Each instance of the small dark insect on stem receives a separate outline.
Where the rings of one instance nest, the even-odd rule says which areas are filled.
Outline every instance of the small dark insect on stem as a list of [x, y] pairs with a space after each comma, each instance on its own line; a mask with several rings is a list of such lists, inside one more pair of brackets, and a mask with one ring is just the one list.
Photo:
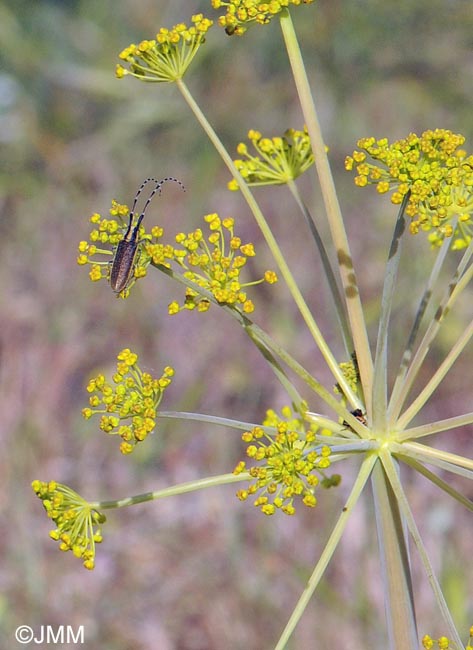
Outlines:
[[[110, 284], [112, 289], [115, 293], [119, 293], [128, 287], [132, 276], [139, 243], [138, 239], [139, 229], [148, 207], [156, 193], [161, 193], [161, 188], [164, 183], [170, 181], [178, 183], [185, 192], [184, 185], [177, 179], [173, 177], [166, 177], [159, 181], [153, 178], [147, 178], [139, 188], [135, 195], [132, 208], [129, 215], [129, 222], [128, 227], [123, 238], [118, 244], [115, 253], [110, 274]], [[147, 199], [143, 209], [137, 220], [135, 225], [133, 226], [136, 205], [139, 197], [146, 185], [151, 182], [157, 183]]]

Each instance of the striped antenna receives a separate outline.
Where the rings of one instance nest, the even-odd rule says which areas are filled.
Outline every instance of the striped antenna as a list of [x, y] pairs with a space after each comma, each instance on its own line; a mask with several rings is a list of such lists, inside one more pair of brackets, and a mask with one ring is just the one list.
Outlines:
[[138, 219], [135, 228], [136, 231], [139, 227], [145, 215], [147, 208], [151, 202], [156, 193], [161, 194], [161, 188], [164, 183], [171, 181], [179, 184], [184, 192], [185, 188], [181, 181], [173, 177], [165, 177], [159, 181], [156, 179], [151, 177], [144, 180], [137, 192], [134, 199], [132, 209], [130, 215], [130, 227], [132, 222], [137, 202], [139, 197], [146, 185], [150, 182], [156, 183], [156, 185], [150, 194]]

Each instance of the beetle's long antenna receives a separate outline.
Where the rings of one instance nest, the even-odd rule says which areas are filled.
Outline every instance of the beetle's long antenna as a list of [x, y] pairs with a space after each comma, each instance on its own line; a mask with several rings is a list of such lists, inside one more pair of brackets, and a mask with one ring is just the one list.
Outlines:
[[[178, 183], [185, 192], [185, 187], [179, 180], [173, 177], [167, 177], [159, 181], [153, 178], [146, 179], [139, 188], [134, 199], [132, 209], [129, 216], [129, 224], [126, 232], [123, 237], [118, 243], [110, 272], [110, 284], [113, 291], [119, 294], [129, 286], [134, 269], [135, 260], [139, 250], [139, 230], [141, 222], [152, 199], [156, 193], [160, 193], [162, 185], [168, 181], [173, 181]], [[150, 182], [154, 182], [156, 185], [149, 195], [141, 212], [135, 226], [133, 228], [133, 220], [138, 199], [144, 188]]]
[[178, 183], [181, 187], [184, 192], [185, 190], [184, 185], [177, 179], [173, 177], [166, 177], [159, 181], [154, 178], [149, 178], [143, 181], [135, 196], [132, 209], [130, 214], [130, 218], [132, 221], [138, 199], [140, 195], [147, 183], [152, 182], [156, 183], [155, 187], [150, 194], [136, 223], [135, 230], [137, 231], [145, 215], [147, 209], [152, 200], [156, 193], [161, 193], [161, 188], [164, 183], [171, 181]]

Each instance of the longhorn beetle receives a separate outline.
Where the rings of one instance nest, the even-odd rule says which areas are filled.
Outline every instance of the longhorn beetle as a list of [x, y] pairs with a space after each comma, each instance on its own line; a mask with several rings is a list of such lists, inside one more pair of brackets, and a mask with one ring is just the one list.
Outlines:
[[[115, 293], [119, 293], [125, 289], [129, 285], [137, 253], [139, 243], [138, 236], [141, 223], [145, 215], [147, 208], [156, 193], [161, 193], [161, 188], [164, 183], [170, 181], [178, 183], [185, 192], [185, 187], [179, 180], [173, 177], [166, 177], [159, 181], [154, 178], [147, 178], [139, 188], [135, 195], [132, 208], [129, 215], [129, 222], [128, 227], [123, 238], [118, 244], [115, 253], [110, 273], [110, 284], [112, 289]], [[133, 226], [136, 205], [139, 197], [146, 185], [151, 182], [157, 183], [147, 199], [143, 209], [137, 220], [135, 225]]]

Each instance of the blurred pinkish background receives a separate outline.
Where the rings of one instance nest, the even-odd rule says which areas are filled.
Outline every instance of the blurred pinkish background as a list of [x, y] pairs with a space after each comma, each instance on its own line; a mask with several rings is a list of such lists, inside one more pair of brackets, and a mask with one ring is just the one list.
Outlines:
[[[254, 241], [258, 254], [253, 266], [255, 275], [274, 265], [242, 197], [225, 189], [229, 175], [173, 86], [114, 79], [118, 52], [131, 42], [153, 37], [159, 27], [186, 21], [198, 10], [215, 17], [209, 2], [181, 0], [41, 0], [5, 0], [0, 6], [0, 324], [0, 475], [2, 479], [0, 539], [0, 647], [15, 648], [14, 631], [18, 625], [84, 625], [87, 650], [264, 650], [273, 647], [309, 576], [350, 489], [357, 467], [345, 463], [341, 488], [324, 493], [315, 511], [299, 510], [297, 517], [266, 517], [234, 497], [235, 485], [109, 512], [94, 572], [87, 572], [71, 554], [62, 554], [48, 537], [50, 524], [29, 485], [34, 478], [64, 482], [90, 500], [117, 499], [192, 479], [231, 471], [243, 453], [238, 431], [169, 421], [128, 459], [120, 456], [117, 440], [99, 432], [97, 420], [83, 421], [80, 410], [88, 403], [85, 387], [92, 373], [112, 371], [118, 351], [127, 346], [139, 353], [144, 367], [159, 374], [168, 363], [176, 368], [176, 377], [162, 408], [203, 412], [259, 423], [268, 407], [279, 408], [288, 400], [266, 365], [234, 323], [213, 308], [205, 315], [187, 313], [170, 318], [165, 311], [176, 287], [152, 270], [125, 301], [116, 300], [106, 283], [91, 284], [87, 270], [76, 265], [77, 243], [89, 233], [88, 217], [95, 211], [106, 214], [112, 198], [127, 204], [144, 177], [174, 175], [186, 183], [186, 195], [168, 184], [148, 212], [148, 224], [160, 222], [168, 233], [194, 229], [208, 211], [236, 217], [242, 239]], [[424, 0], [387, 3], [380, 0], [320, 0], [293, 13], [321, 117], [351, 241], [371, 335], [376, 333], [379, 291], [396, 210], [370, 190], [357, 190], [342, 164], [360, 136], [395, 138], [437, 126], [465, 134], [470, 152], [473, 132], [472, 108], [473, 18], [470, 0]], [[303, 124], [278, 25], [274, 23], [229, 40], [221, 29], [213, 29], [185, 81], [232, 154], [251, 127], [271, 136]], [[290, 646], [293, 650], [346, 646], [356, 649], [382, 647], [386, 638], [371, 499], [365, 498]], [[403, 472], [420, 526], [461, 630], [472, 623], [471, 517], [424, 481]], [[285, 188], [261, 189], [255, 193], [330, 344], [344, 361], [319, 263], [299, 215]], [[255, 291], [255, 319], [330, 387], [331, 380], [282, 283]], [[425, 241], [406, 242], [408, 267], [400, 279], [394, 315], [392, 363], [396, 364], [433, 255]], [[471, 410], [471, 353], [469, 349], [426, 409], [425, 422]], [[415, 563], [420, 632], [444, 633], [423, 573]], [[465, 300], [431, 356], [433, 369], [470, 317], [472, 303]], [[468, 455], [473, 448], [471, 428], [452, 432], [437, 441], [440, 447]], [[298, 183], [326, 236], [319, 192], [309, 172]], [[471, 496], [471, 487], [455, 476], [451, 483]]]

